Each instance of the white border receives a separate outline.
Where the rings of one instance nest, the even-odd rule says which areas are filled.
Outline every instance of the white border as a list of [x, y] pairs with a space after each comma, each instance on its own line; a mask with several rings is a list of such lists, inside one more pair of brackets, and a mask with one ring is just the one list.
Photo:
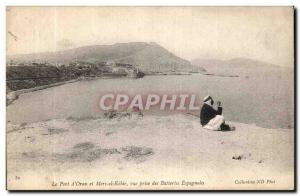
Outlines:
[[[6, 36], [5, 34], [6, 30], [5, 7], [11, 5], [19, 5], [32, 6], [36, 5], [49, 6], [79, 6], [83, 5], [88, 6], [98, 6], [102, 5], [113, 6], [121, 5], [128, 6], [133, 6], [137, 5], [142, 6], [154, 6], [158, 5], [171, 6], [287, 6], [294, 5], [298, 10], [298, 14], [299, 16], [300, 1], [296, 0], [266, 0], [262, 1], [258, 0], [243, 0], [245, 1], [237, 0], [197, 0], [164, 0], [166, 1], [158, 0], [153, 0], [149, 1], [141, 0], [129, 0], [125, 1], [119, 0], [104, 0], [100, 1], [90, 0], [46, 0], [42, 1], [38, 0], [2, 0], [0, 3], [0, 14], [1, 18], [0, 22], [1, 28], [0, 35], [1, 39], [0, 48], [0, 60], [1, 64], [0, 69], [0, 90], [1, 94], [0, 99], [0, 121], [1, 131], [0, 142], [1, 140], [0, 153], [2, 159], [0, 159], [0, 195], [6, 195], [10, 194], [5, 190], [5, 183], [6, 179], [5, 174], [5, 131], [6, 133], [5, 122], [6, 109], [5, 102], [5, 72]], [[113, 195], [121, 193], [100, 193], [102, 194], [106, 194]], [[209, 195], [214, 195], [218, 193], [209, 193]], [[297, 26], [299, 26], [299, 20], [297, 20]], [[83, 195], [87, 193], [79, 193], [79, 195]], [[297, 140], [299, 143], [299, 132]], [[40, 195], [43, 193], [38, 193], [34, 195]], [[296, 55], [299, 56], [299, 49]], [[64, 193], [57, 193], [56, 194], [61, 195]], [[299, 68], [297, 74], [299, 77]], [[297, 90], [299, 93], [299, 84]], [[299, 123], [299, 114], [297, 120]], [[261, 195], [264, 193], [260, 193], [257, 195]], [[299, 157], [299, 151], [297, 156]], [[188, 194], [187, 192], [182, 194]], [[287, 192], [282, 194], [288, 194]], [[298, 187], [299, 189], [299, 182]], [[161, 195], [162, 193], [158, 194]]]
[[66, 1], [58, 0], [46, 0], [42, 1], [36, 0], [27, 0], [26, 2], [23, 0], [4, 0], [4, 4], [9, 5], [66, 5], [142, 5], [146, 6], [153, 5], [178, 5], [185, 6], [190, 5], [207, 6], [224, 5], [222, 6], [231, 5], [244, 5], [242, 6], [249, 5], [266, 5], [264, 6], [271, 5], [294, 5], [298, 0], [267, 0], [262, 1], [256, 0], [243, 1], [233, 0], [180, 0], [153, 0], [149, 1], [143, 0], [103, 0], [99, 1], [95, 0], [64, 0]]

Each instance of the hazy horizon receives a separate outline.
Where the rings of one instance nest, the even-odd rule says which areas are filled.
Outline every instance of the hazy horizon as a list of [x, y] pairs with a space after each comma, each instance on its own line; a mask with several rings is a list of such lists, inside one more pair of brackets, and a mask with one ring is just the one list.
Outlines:
[[60, 51], [92, 45], [112, 45], [117, 43], [140, 42], [156, 42], [177, 56], [190, 61], [198, 58], [209, 59], [227, 60], [235, 58], [248, 58], [283, 66], [294, 66], [293, 11], [293, 7], [7, 7], [7, 56], [13, 55]]

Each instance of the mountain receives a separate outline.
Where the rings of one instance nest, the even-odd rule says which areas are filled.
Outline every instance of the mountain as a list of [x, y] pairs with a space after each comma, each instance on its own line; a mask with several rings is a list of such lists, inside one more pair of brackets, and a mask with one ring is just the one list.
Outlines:
[[79, 61], [92, 63], [99, 62], [106, 62], [123, 63], [135, 65], [142, 71], [146, 72], [153, 71], [153, 72], [158, 71], [197, 71], [202, 69], [193, 65], [188, 61], [176, 56], [161, 46], [156, 43], [152, 42], [148, 43], [144, 42], [131, 42], [129, 43], [119, 43], [111, 45], [98, 45], [86, 46], [68, 50], [55, 52], [48, 52], [32, 54], [19, 55], [9, 56], [7, 60], [12, 61], [20, 62], [45, 61], [51, 63], [58, 63], [69, 64], [70, 62]]
[[202, 66], [207, 68], [216, 66], [229, 67], [233, 68], [237, 68], [241, 66], [244, 68], [264, 67], [278, 67], [278, 65], [276, 65], [266, 62], [256, 60], [248, 58], [235, 58], [227, 60], [210, 59], [206, 59], [198, 58], [200, 59], [196, 59], [192, 60], [192, 64], [199, 66]]
[[293, 68], [289, 67], [285, 67], [276, 65], [266, 62], [256, 60], [248, 58], [235, 58], [228, 60], [208, 59], [198, 58], [200, 59], [195, 59], [191, 61], [192, 64], [196, 66], [200, 66], [205, 69], [209, 73], [227, 75], [237, 75], [244, 76], [255, 75], [259, 75], [263, 76], [268, 75], [272, 73], [282, 74], [288, 72], [293, 72]]

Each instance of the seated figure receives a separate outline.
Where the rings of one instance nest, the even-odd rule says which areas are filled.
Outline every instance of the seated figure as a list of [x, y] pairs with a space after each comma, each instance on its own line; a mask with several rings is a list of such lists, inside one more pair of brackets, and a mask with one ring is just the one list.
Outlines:
[[207, 96], [203, 99], [203, 103], [204, 102], [200, 112], [200, 121], [202, 126], [206, 129], [217, 131], [228, 131], [236, 129], [234, 128], [236, 127], [230, 127], [227, 123], [226, 125], [225, 120], [223, 116], [222, 115], [222, 111], [221, 102], [219, 101], [218, 100], [217, 105], [218, 109], [217, 110], [213, 108], [214, 102], [213, 98], [211, 96]]

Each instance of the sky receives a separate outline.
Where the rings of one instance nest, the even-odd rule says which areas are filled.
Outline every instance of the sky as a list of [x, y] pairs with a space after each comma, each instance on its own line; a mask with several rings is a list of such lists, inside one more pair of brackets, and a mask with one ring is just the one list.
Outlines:
[[179, 57], [189, 60], [198, 58], [228, 60], [234, 58], [250, 58], [263, 61], [282, 66], [293, 66], [294, 57], [293, 7], [287, 7], [7, 7], [6, 15], [7, 55], [34, 53], [50, 51], [58, 51], [88, 45], [96, 45], [132, 42], [156, 42]]

